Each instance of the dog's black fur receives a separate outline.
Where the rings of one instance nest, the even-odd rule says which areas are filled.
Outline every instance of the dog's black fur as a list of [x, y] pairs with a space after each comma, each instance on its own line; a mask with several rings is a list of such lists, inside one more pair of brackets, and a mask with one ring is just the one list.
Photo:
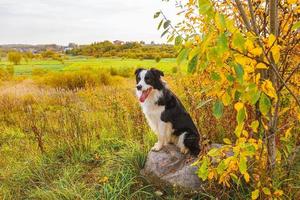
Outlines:
[[[191, 117], [184, 107], [180, 100], [176, 96], [174, 93], [165, 86], [166, 84], [161, 80], [161, 76], [164, 76], [163, 72], [156, 69], [152, 68], [148, 70], [145, 76], [145, 82], [150, 85], [155, 89], [162, 91], [162, 94], [155, 104], [166, 107], [165, 109], [161, 114], [160, 119], [164, 122], [171, 122], [174, 131], [172, 134], [178, 137], [185, 132], [184, 143], [185, 147], [187, 147], [192, 155], [198, 155], [200, 151], [199, 140], [200, 142], [200, 135]], [[137, 83], [139, 82], [139, 73], [145, 69], [140, 68], [135, 71]]]

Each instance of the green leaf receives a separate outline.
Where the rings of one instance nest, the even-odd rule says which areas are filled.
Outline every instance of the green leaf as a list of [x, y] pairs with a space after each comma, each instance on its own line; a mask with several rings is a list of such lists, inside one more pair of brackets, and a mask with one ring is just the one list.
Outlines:
[[292, 30], [295, 30], [300, 28], [300, 21], [296, 22], [292, 27]]
[[221, 28], [223, 32], [226, 27], [225, 16], [222, 14], [217, 14], [217, 19], [221, 27]]
[[172, 42], [174, 39], [174, 35], [170, 35], [172, 36], [168, 39], [168, 42]]
[[199, 56], [196, 56], [194, 57], [189, 61], [188, 66], [188, 73], [194, 73], [196, 70], [199, 58], [197, 57]]
[[160, 17], [158, 16], [162, 13], [159, 11], [154, 14], [154, 18]]
[[232, 144], [231, 140], [227, 138], [224, 138], [223, 140], [225, 144]]
[[227, 49], [228, 51], [228, 43], [227, 38], [224, 32], [223, 34], [222, 32], [221, 36], [220, 34], [217, 40], [218, 53], [220, 54], [224, 53]]
[[164, 29], [168, 28], [171, 22], [172, 21], [168, 20], [166, 21], [165, 21], [163, 25]]
[[204, 181], [207, 179], [208, 175], [208, 159], [206, 158], [204, 159], [203, 159], [202, 163], [198, 171], [198, 176]]
[[235, 65], [234, 64], [234, 68], [238, 81], [241, 83], [243, 83], [243, 79], [244, 71], [241, 65], [239, 64]]
[[161, 34], [161, 38], [162, 37], [166, 34], [168, 33], [169, 29], [167, 29]]
[[231, 178], [238, 186], [240, 183], [239, 178], [234, 174], [232, 173], [230, 173]]
[[206, 154], [212, 157], [214, 157], [218, 155], [219, 153], [219, 149], [215, 148], [213, 148]]
[[247, 173], [247, 161], [245, 157], [240, 157], [239, 168], [239, 170], [243, 175], [246, 171]]
[[223, 173], [226, 168], [227, 170], [227, 167], [223, 159], [218, 165], [217, 168], [217, 172], [218, 174], [222, 174]]
[[196, 56], [198, 56], [201, 50], [200, 47], [195, 47], [194, 49], [193, 47], [189, 54], [188, 59], [191, 60]]
[[216, 72], [212, 72], [211, 74], [211, 78], [216, 81], [220, 81], [221, 79], [220, 75]]
[[159, 30], [161, 27], [163, 23], [164, 19], [162, 19], [159, 24], [157, 28]]
[[259, 196], [259, 190], [257, 189], [251, 193], [251, 196], [252, 200], [256, 200]]
[[224, 107], [222, 102], [219, 100], [217, 100], [213, 106], [213, 115], [218, 119], [220, 119], [223, 113], [223, 107]]
[[259, 107], [260, 111], [263, 115], [267, 115], [271, 107], [271, 102], [269, 98], [263, 93], [262, 92], [259, 102]]
[[228, 74], [226, 77], [229, 82], [233, 83], [235, 79], [231, 74]]
[[270, 196], [271, 194], [271, 192], [269, 188], [265, 187], [264, 186], [262, 190], [264, 193], [265, 194]]
[[206, 15], [206, 14], [210, 16], [212, 11], [213, 11], [212, 8], [211, 2], [208, 0], [198, 0], [199, 13], [202, 15]]
[[175, 39], [175, 45], [177, 46], [181, 45], [183, 40], [181, 36], [177, 36]]
[[180, 52], [178, 56], [177, 57], [177, 63], [180, 65], [185, 59], [186, 61], [189, 51], [189, 50], [185, 48], [183, 48]]
[[250, 95], [250, 102], [252, 105], [257, 104], [255, 103], [259, 100], [261, 93], [261, 92], [257, 90], [251, 90], [253, 91], [249, 91]]
[[241, 123], [236, 126], [236, 127], [234, 132], [237, 137], [239, 138], [244, 127], [244, 122]]
[[246, 47], [244, 46], [246, 41], [240, 32], [236, 32], [238, 33], [233, 34], [233, 47], [235, 47], [242, 50]]
[[241, 123], [245, 120], [246, 116], [246, 113], [245, 108], [243, 108], [239, 110], [237, 114], [236, 119], [239, 125]]

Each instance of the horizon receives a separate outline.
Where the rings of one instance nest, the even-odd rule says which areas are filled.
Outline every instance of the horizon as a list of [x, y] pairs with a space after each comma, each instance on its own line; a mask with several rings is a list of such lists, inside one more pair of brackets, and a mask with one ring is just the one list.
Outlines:
[[159, 0], [154, 1], [142, 0], [129, 0], [125, 2], [121, 0], [102, 0], [100, 3], [95, 0], [88, 0], [84, 2], [74, 2], [70, 0], [61, 1], [57, 0], [48, 1], [32, 0], [25, 1], [17, 0], [3, 0], [0, 4], [0, 23], [1, 27], [5, 27], [2, 31], [0, 42], [1, 45], [12, 44], [27, 44], [31, 45], [48, 44], [55, 44], [65, 46], [72, 42], [81, 45], [107, 40], [112, 41], [116, 40], [129, 41], [144, 41], [149, 44], [152, 40], [156, 43], [167, 43], [166, 39], [160, 37], [161, 32], [157, 30], [158, 20], [153, 18], [155, 11], [162, 10], [170, 20], [177, 20], [175, 4]]

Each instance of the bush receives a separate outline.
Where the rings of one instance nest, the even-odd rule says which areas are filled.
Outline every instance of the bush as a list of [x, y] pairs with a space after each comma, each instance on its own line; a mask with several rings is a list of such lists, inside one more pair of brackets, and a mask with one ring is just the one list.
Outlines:
[[21, 53], [17, 52], [9, 52], [7, 56], [8, 57], [8, 61], [14, 63], [16, 65], [20, 64], [22, 58]]
[[80, 71], [70, 72], [54, 72], [43, 78], [42, 77], [41, 83], [57, 88], [69, 89], [70, 90], [80, 89], [88, 87], [93, 87], [99, 85], [109, 85], [111, 82], [111, 77], [107, 72], [103, 71], [98, 71], [78, 70]]
[[36, 68], [32, 70], [32, 75], [35, 76], [39, 76], [44, 75], [48, 73], [48, 70], [46, 69], [40, 68]]
[[157, 63], [160, 62], [161, 58], [160, 57], [156, 57], [155, 60]]
[[172, 73], [174, 73], [174, 74], [178, 72], [178, 66], [173, 66], [172, 69]]

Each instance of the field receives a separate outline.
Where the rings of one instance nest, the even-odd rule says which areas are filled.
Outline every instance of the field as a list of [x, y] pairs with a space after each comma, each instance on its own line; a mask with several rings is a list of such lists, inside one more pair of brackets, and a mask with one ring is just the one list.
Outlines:
[[[20, 65], [16, 65], [14, 69], [16, 75], [30, 75], [33, 69], [42, 69], [50, 71], [72, 71], [77, 70], [81, 68], [91, 68], [95, 69], [99, 68], [103, 69], [118, 68], [126, 68], [124, 69], [135, 67], [144, 67], [148, 68], [153, 67], [160, 69], [168, 73], [172, 72], [172, 68], [176, 68], [176, 63], [175, 59], [169, 58], [171, 59], [163, 59], [158, 63], [152, 59], [146, 59], [142, 60], [138, 59], [108, 58], [95, 58], [80, 56], [75, 57], [68, 57], [64, 61], [64, 63], [52, 59], [46, 60], [33, 60], [26, 63], [24, 60]], [[0, 63], [0, 67], [5, 67], [10, 64], [4, 57]]]
[[[201, 77], [192, 75], [178, 75], [175, 59], [162, 59], [158, 64], [153, 60], [113, 59], [100, 59], [81, 57], [72, 57], [63, 64], [56, 61], [49, 60], [35, 61], [14, 66], [15, 75], [0, 82], [0, 199], [111, 199], [175, 199], [215, 199], [219, 197], [226, 199], [249, 199], [252, 191], [246, 186], [241, 186], [238, 192], [231, 188], [224, 188], [212, 182], [208, 185], [206, 191], [195, 193], [180, 190], [170, 187], [156, 187], [139, 174], [144, 164], [147, 153], [156, 140], [146, 123], [137, 101], [134, 93], [135, 83], [133, 71], [137, 66], [154, 67], [161, 69], [166, 72], [166, 79], [170, 87], [180, 98], [195, 121], [202, 135], [212, 141], [222, 143], [224, 137], [233, 138], [234, 134], [235, 123], [227, 123], [236, 119], [229, 108], [222, 119], [216, 121], [211, 112], [211, 107], [209, 103], [200, 108], [197, 99], [205, 99], [201, 91]], [[291, 164], [293, 181], [289, 182], [292, 189], [290, 196], [295, 195], [300, 185], [299, 159]], [[6, 66], [7, 62], [3, 61], [1, 65]]]

